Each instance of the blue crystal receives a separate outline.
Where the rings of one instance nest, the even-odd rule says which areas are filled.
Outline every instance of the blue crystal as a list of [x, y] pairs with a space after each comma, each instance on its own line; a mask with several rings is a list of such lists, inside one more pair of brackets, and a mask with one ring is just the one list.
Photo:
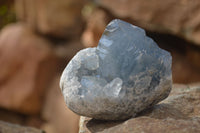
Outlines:
[[151, 38], [147, 37], [144, 30], [138, 27], [118, 19], [117, 19], [110, 22], [106, 28], [96, 48], [87, 48], [78, 52], [66, 67], [61, 77], [60, 84], [67, 106], [73, 111], [80, 115], [86, 116], [98, 119], [107, 120], [118, 120], [125, 119], [136, 116], [139, 112], [159, 102], [168, 96], [172, 86], [171, 64], [172, 60], [170, 53], [158, 47], [156, 43]]

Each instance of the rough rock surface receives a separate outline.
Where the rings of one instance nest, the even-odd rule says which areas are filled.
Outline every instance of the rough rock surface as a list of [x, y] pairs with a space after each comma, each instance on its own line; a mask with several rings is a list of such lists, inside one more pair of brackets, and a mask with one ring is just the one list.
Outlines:
[[142, 29], [120, 20], [113, 20], [106, 28], [100, 40], [97, 48], [88, 48], [81, 51], [71, 60], [65, 69], [61, 77], [60, 84], [67, 106], [73, 111], [80, 115], [82, 115], [98, 119], [115, 120], [126, 119], [136, 115], [139, 112], [159, 102], [167, 97], [171, 89], [172, 80], [171, 79], [171, 55], [166, 51], [159, 48], [153, 40], [145, 35], [145, 31]]
[[44, 131], [37, 129], [29, 127], [24, 127], [17, 125], [8, 123], [1, 121], [0, 122], [0, 133], [44, 133]]
[[84, 0], [61, 0], [57, 1], [53, 0], [47, 0], [43, 1], [39, 0], [18, 0], [15, 2], [16, 8], [16, 15], [19, 20], [25, 22], [33, 29], [38, 31], [43, 34], [61, 38], [65, 38], [70, 35], [75, 35], [80, 33], [82, 28], [81, 11], [82, 7], [85, 2]]
[[200, 116], [199, 118], [200, 112], [200, 84], [196, 85], [174, 85], [171, 93], [168, 98], [161, 102], [161, 103], [150, 108], [141, 113], [138, 117], [134, 118], [124, 121], [112, 122], [104, 121], [100, 121], [84, 117], [81, 117], [80, 122], [80, 128], [79, 133], [97, 133], [95, 132], [102, 133], [142, 133], [167, 133], [171, 132], [178, 133], [196, 133], [200, 132]]
[[189, 40], [198, 44], [200, 44], [200, 25], [199, 27], [200, 21], [200, 1], [198, 0], [168, 0], [164, 1], [156, 0], [147, 0], [149, 1], [143, 0], [94, 0], [103, 7], [110, 11], [111, 13], [120, 18], [130, 18], [139, 25], [151, 30], [156, 31], [174, 34], [185, 38]]
[[41, 107], [44, 91], [48, 84], [52, 76], [55, 72], [55, 68], [56, 64], [54, 56], [52, 53], [49, 42], [42, 38], [38, 36], [23, 24], [13, 24], [8, 26], [1, 30], [0, 37], [0, 107], [16, 111], [27, 114], [33, 114], [38, 113]]

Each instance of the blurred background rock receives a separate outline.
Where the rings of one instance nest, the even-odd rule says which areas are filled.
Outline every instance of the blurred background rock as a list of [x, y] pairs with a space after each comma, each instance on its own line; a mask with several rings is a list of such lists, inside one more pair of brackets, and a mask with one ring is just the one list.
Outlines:
[[165, 1], [155, 0], [61, 0], [1, 0], [0, 3], [0, 120], [16, 124], [38, 128], [49, 133], [77, 133], [79, 117], [72, 112], [66, 107], [59, 88], [59, 78], [64, 68], [77, 51], [86, 47], [90, 47], [97, 46], [99, 38], [103, 32], [106, 25], [114, 18], [119, 18], [146, 29], [148, 35], [154, 39], [158, 43], [160, 47], [165, 49], [171, 52], [173, 57], [173, 79], [174, 83], [181, 83], [188, 84], [196, 82], [200, 82], [200, 0], [169, 0]]

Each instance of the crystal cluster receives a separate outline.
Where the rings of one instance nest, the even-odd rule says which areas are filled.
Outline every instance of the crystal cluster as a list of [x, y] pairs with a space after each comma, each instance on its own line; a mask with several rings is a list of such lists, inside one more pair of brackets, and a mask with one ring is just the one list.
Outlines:
[[147, 37], [144, 30], [121, 20], [116, 19], [110, 22], [107, 26], [101, 38], [97, 47], [84, 49], [78, 52], [69, 63], [62, 74], [60, 82], [60, 87], [64, 96], [65, 101], [68, 107], [74, 112], [81, 115], [103, 120], [121, 120], [136, 116], [140, 112], [145, 109], [154, 105], [164, 99], [168, 96], [172, 86], [171, 64], [172, 58], [168, 52], [158, 47], [156, 43], [151, 38]]

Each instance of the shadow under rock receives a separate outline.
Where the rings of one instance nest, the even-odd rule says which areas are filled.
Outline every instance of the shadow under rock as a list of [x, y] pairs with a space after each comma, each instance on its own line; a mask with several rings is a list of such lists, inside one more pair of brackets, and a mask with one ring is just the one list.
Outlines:
[[100, 120], [92, 119], [88, 121], [86, 125], [87, 129], [92, 133], [96, 132], [100, 132], [104, 130], [118, 125], [124, 122], [125, 121], [110, 121]]

